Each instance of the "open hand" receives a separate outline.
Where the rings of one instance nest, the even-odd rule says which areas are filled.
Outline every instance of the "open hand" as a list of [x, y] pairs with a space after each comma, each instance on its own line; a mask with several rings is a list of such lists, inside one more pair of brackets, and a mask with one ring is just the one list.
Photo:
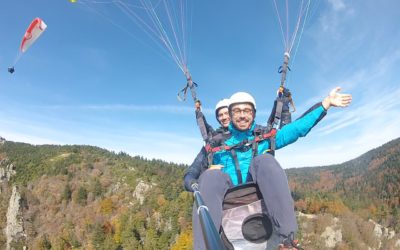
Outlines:
[[195, 110], [201, 111], [201, 104], [200, 100], [196, 100], [195, 103]]
[[338, 92], [342, 89], [339, 87], [335, 87], [337, 88], [332, 89], [327, 97], [324, 99], [323, 104], [324, 108], [327, 109], [332, 106], [335, 107], [346, 107], [351, 103], [352, 99], [352, 95], [350, 94], [342, 94]]

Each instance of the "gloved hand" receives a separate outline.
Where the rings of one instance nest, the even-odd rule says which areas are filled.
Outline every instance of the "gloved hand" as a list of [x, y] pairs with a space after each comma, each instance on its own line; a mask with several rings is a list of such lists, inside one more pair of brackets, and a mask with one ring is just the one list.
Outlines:
[[197, 181], [198, 180], [193, 180], [191, 186], [192, 192], [197, 191], [198, 191], [199, 187], [199, 185]]
[[186, 175], [184, 178], [184, 186], [186, 191], [190, 192], [194, 192], [193, 188], [192, 187], [193, 184], [199, 185], [197, 183], [197, 179], [195, 179], [191, 176], [190, 175]]

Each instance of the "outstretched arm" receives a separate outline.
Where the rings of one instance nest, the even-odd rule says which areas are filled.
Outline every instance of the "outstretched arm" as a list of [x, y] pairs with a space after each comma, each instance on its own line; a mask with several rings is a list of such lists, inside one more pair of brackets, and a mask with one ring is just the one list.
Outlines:
[[341, 90], [341, 87], [337, 87], [330, 91], [330, 92], [328, 96], [323, 100], [322, 104], [326, 111], [327, 110], [332, 106], [335, 107], [346, 107], [350, 104], [352, 100], [352, 96], [349, 94], [342, 94], [338, 92]]
[[[294, 142], [300, 137], [306, 136], [311, 129], [326, 115], [326, 111], [331, 107], [346, 107], [350, 104], [352, 100], [352, 96], [349, 94], [344, 94], [338, 93], [341, 88], [337, 87], [330, 91], [329, 95], [318, 105], [314, 106], [299, 118], [295, 121], [285, 126], [277, 132], [276, 139], [276, 149], [281, 148]], [[262, 151], [269, 148], [269, 142], [259, 144], [259, 151], [264, 152]]]

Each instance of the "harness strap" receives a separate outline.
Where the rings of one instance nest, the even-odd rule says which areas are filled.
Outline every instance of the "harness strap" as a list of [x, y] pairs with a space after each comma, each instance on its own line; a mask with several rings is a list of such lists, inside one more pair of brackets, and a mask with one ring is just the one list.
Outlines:
[[262, 141], [268, 139], [270, 139], [270, 146], [271, 150], [275, 150], [275, 139], [273, 139], [278, 131], [276, 129], [272, 129], [267, 133], [263, 132], [259, 135], [255, 135], [254, 140], [249, 141], [245, 140], [237, 144], [229, 146], [224, 144], [220, 145], [221, 146], [214, 147], [209, 143], [205, 144], [205, 148], [208, 153], [215, 153], [221, 151], [231, 151], [231, 149], [235, 148], [239, 148], [246, 145], [253, 145], [255, 141], [257, 144]]
[[[179, 91], [177, 97], [181, 102], [182, 100], [185, 101], [186, 99], [186, 97], [188, 88], [190, 88], [191, 94], [194, 101], [195, 102], [198, 100], [196, 96], [196, 92], [195, 89], [198, 85], [193, 81], [191, 76], [188, 70], [185, 70], [185, 76], [187, 80], [187, 84], [186, 85], [180, 92]], [[183, 100], [181, 97], [181, 93], [183, 93]]]
[[213, 165], [213, 161], [214, 153], [210, 152], [206, 154], [208, 155], [207, 156], [208, 166], [209, 166]]
[[197, 84], [193, 81], [191, 76], [188, 70], [186, 70], [185, 73], [185, 75], [187, 79], [187, 82], [186, 91], [189, 86], [191, 93], [191, 94], [194, 101], [195, 103], [198, 100], [196, 96], [195, 86], [196, 88], [197, 86]]
[[252, 150], [253, 150], [252, 154], [252, 158], [256, 157], [258, 154], [258, 142], [254, 141], [252, 145]]
[[208, 153], [215, 153], [221, 151], [230, 151], [232, 147], [225, 145], [218, 146], [216, 147], [212, 147], [209, 143], [205, 145], [205, 148]]
[[233, 159], [234, 159], [234, 163], [236, 170], [236, 172], [238, 180], [238, 184], [242, 184], [243, 183], [242, 174], [241, 172], [239, 163], [236, 152], [234, 148], [233, 147], [230, 151], [231, 154]]
[[276, 129], [272, 129], [267, 133], [263, 132], [263, 133], [257, 136], [255, 136], [255, 141], [258, 142], [274, 137], [275, 137], [275, 136], [277, 132], [277, 130]]
[[201, 110], [197, 110], [195, 111], [196, 117], [196, 121], [201, 133], [201, 135], [203, 139], [205, 142], [209, 141], [211, 137], [212, 131], [208, 131], [205, 118]]
[[283, 98], [281, 97], [277, 97], [276, 102], [276, 107], [274, 117], [274, 119], [271, 125], [273, 125], [270, 127], [274, 127], [273, 126], [278, 124], [281, 119], [282, 112], [283, 106]]
[[269, 153], [273, 155], [275, 155], [276, 144], [276, 140], [275, 136], [274, 136], [270, 138], [270, 149]]
[[190, 82], [188, 81], [187, 85], [180, 91], [178, 92], [177, 96], [178, 100], [183, 101], [187, 100], [186, 99], [187, 94], [187, 90], [190, 89], [192, 97], [193, 97], [194, 101], [198, 100], [197, 99], [195, 89], [195, 87], [199, 86], [196, 83], [192, 81]]
[[[286, 88], [281, 86], [278, 91], [278, 95], [274, 102], [274, 105], [271, 111], [271, 113], [268, 120], [268, 128], [273, 129], [275, 126], [281, 128], [287, 124], [291, 122], [291, 113], [295, 111], [295, 108], [293, 100], [291, 96], [290, 90]], [[290, 110], [290, 103], [292, 106], [293, 110], [291, 111]]]
[[276, 143], [275, 145], [275, 138], [277, 131], [277, 130], [273, 128], [267, 133], [263, 130], [261, 130], [261, 134], [258, 134], [255, 138], [253, 145], [253, 158], [257, 156], [258, 154], [258, 143], [264, 140], [269, 139], [270, 143], [270, 149], [266, 152], [268, 152], [273, 155], [274, 155]]
[[[180, 92], [179, 91], [177, 96], [180, 101], [185, 101], [186, 99], [188, 89], [190, 89], [193, 100], [197, 106], [195, 111], [197, 124], [200, 130], [201, 135], [204, 141], [207, 142], [211, 139], [213, 131], [210, 131], [209, 127], [212, 127], [207, 124], [207, 123], [203, 114], [200, 107], [201, 103], [197, 98], [196, 93], [196, 88], [198, 85], [193, 81], [191, 76], [188, 70], [185, 70], [185, 74], [187, 81], [186, 85]], [[180, 97], [182, 93], [183, 97]]]
[[235, 149], [239, 149], [243, 147], [248, 147], [251, 145], [252, 151], [253, 149], [252, 158], [258, 155], [258, 146], [259, 142], [269, 139], [270, 141], [270, 148], [268, 151], [269, 153], [274, 154], [275, 148], [275, 138], [277, 131], [276, 129], [272, 129], [268, 132], [265, 131], [265, 129], [258, 129], [254, 131], [255, 135], [254, 136], [254, 140], [248, 141], [250, 140], [244, 140], [237, 144], [230, 146], [226, 145], [224, 141], [220, 146], [214, 147], [212, 145], [212, 140], [205, 145], [205, 148], [207, 153], [207, 157], [209, 165], [212, 165], [213, 161], [213, 157], [216, 152], [223, 151], [229, 151], [231, 154], [234, 161], [235, 168], [239, 184], [243, 184], [243, 179], [236, 151]]

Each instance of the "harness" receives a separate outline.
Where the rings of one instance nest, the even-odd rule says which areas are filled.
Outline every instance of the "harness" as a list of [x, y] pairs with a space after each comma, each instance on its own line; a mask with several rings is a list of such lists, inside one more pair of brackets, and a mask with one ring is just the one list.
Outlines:
[[[268, 120], [268, 125], [270, 128], [277, 127], [280, 129], [284, 126], [290, 123], [291, 123], [291, 113], [295, 111], [295, 107], [294, 104], [290, 90], [286, 88], [281, 86], [278, 90], [278, 95], [275, 100], [274, 103], [270, 116]], [[291, 111], [289, 106], [292, 106], [293, 110], [292, 109]]]
[[232, 145], [226, 145], [225, 142], [229, 137], [219, 134], [213, 137], [205, 146], [206, 151], [209, 165], [213, 165], [212, 164], [213, 157], [215, 153], [223, 151], [227, 151], [231, 153], [234, 163], [239, 184], [243, 184], [242, 176], [236, 151], [245, 152], [252, 148], [252, 159], [258, 155], [258, 146], [260, 142], [267, 140], [270, 142], [270, 148], [266, 151], [274, 156], [276, 146], [275, 143], [275, 138], [277, 131], [275, 128], [268, 130], [268, 128], [257, 125], [253, 132], [254, 138], [253, 140], [246, 139], [236, 144]]
[[198, 126], [202, 137], [205, 142], [209, 141], [209, 140], [212, 136], [213, 130], [208, 124], [201, 110], [201, 102], [197, 97], [196, 93], [196, 89], [199, 85], [193, 81], [189, 71], [185, 69], [185, 76], [187, 81], [186, 85], [182, 90], [178, 92], [177, 97], [179, 101], [185, 101], [186, 99], [187, 94], [188, 90], [190, 90], [192, 98], [195, 104], [196, 108], [195, 112], [196, 120]]
[[[195, 112], [197, 125], [198, 125], [201, 135], [203, 139], [206, 143], [212, 138], [212, 135], [214, 132], [213, 128], [209, 125], [208, 124], [205, 117], [201, 110], [201, 108], [197, 108]], [[198, 102], [200, 102], [199, 100]], [[199, 105], [201, 105], [200, 103]]]
[[[277, 92], [277, 97], [275, 101], [274, 100], [274, 105], [268, 120], [268, 127], [270, 128], [277, 127], [281, 128], [287, 124], [291, 123], [291, 112], [295, 111], [295, 107], [290, 90], [285, 87], [286, 75], [288, 70], [291, 71], [288, 65], [290, 56], [289, 52], [285, 52], [283, 65], [279, 67], [278, 72], [281, 76], [281, 83], [279, 88]], [[289, 104], [293, 107], [292, 111], [289, 110]]]

